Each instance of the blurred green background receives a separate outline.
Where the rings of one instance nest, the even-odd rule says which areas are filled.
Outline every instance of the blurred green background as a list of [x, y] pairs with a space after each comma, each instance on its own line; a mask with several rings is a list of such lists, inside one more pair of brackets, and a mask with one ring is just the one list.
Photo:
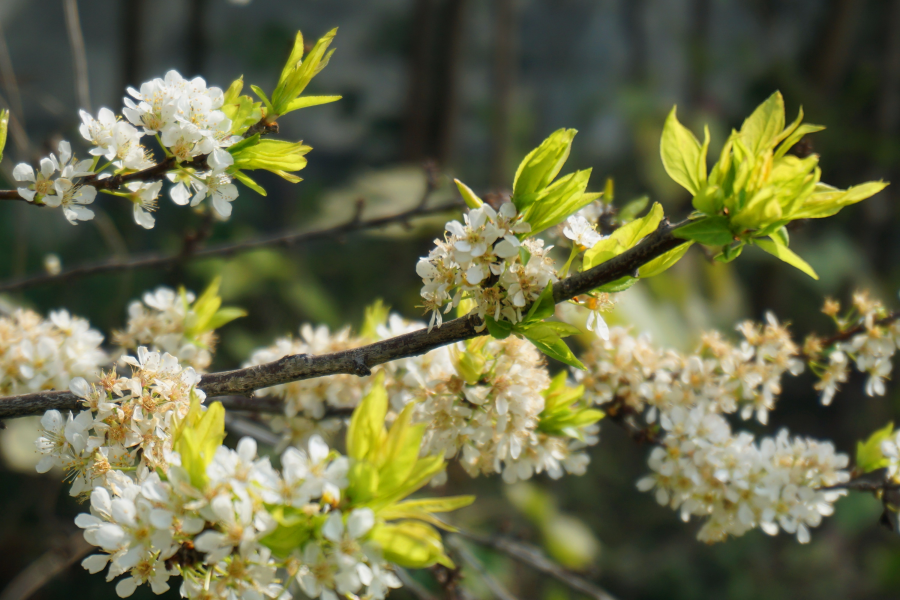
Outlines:
[[[260, 176], [270, 195], [264, 199], [243, 188], [230, 221], [215, 225], [212, 243], [283, 230], [312, 228], [349, 219], [359, 198], [365, 199], [365, 215], [390, 214], [417, 203], [426, 183], [422, 165], [429, 160], [481, 192], [506, 189], [519, 159], [555, 128], [579, 129], [568, 168], [594, 167], [593, 190], [613, 176], [619, 201], [647, 194], [677, 218], [690, 212], [687, 193], [666, 178], [658, 156], [658, 140], [666, 112], [677, 102], [681, 120], [696, 130], [709, 122], [715, 153], [730, 129], [775, 89], [783, 91], [791, 119], [802, 103], [808, 120], [829, 127], [808, 141], [822, 157], [823, 181], [842, 187], [872, 179], [897, 180], [900, 155], [900, 0], [255, 0], [244, 6], [220, 0], [81, 0], [78, 4], [86, 45], [92, 108], [120, 109], [124, 88], [176, 69], [224, 88], [236, 77], [271, 89], [298, 28], [310, 40], [339, 25], [334, 59], [311, 85], [311, 93], [343, 94], [342, 102], [293, 113], [281, 121], [284, 138], [302, 139], [314, 148], [299, 186]], [[452, 468], [450, 484], [456, 492], [473, 491], [480, 502], [458, 515], [459, 523], [474, 530], [520, 535], [580, 564], [587, 574], [620, 599], [895, 598], [900, 594], [900, 538], [877, 526], [880, 504], [866, 496], [847, 497], [803, 547], [785, 536], [770, 538], [758, 531], [713, 547], [695, 541], [697, 527], [635, 489], [648, 451], [605, 422], [587, 475], [510, 489], [497, 478], [473, 480]], [[312, 321], [334, 327], [359, 323], [363, 307], [379, 296], [406, 317], [419, 318], [416, 258], [426, 253], [445, 220], [439, 217], [386, 231], [190, 264], [167, 271], [140, 271], [39, 287], [3, 297], [4, 305], [27, 305], [43, 311], [64, 306], [107, 333], [124, 324], [127, 302], [159, 284], [200, 290], [214, 275], [222, 273], [225, 301], [247, 308], [250, 315], [225, 327], [214, 368], [238, 367], [251, 350]], [[818, 309], [827, 294], [845, 300], [854, 289], [869, 289], [893, 308], [900, 279], [900, 212], [893, 187], [871, 200], [791, 232], [794, 247], [822, 276], [816, 282], [765, 255], [749, 251], [732, 265], [711, 264], [698, 248], [673, 270], [620, 296], [613, 320], [647, 330], [662, 344], [688, 349], [704, 327], [733, 331], [734, 323], [772, 310], [799, 334], [830, 331]], [[1, 0], [0, 93], [24, 124], [24, 136], [11, 136], [0, 177], [6, 189], [13, 164], [45, 155], [64, 137], [82, 152], [72, 61], [61, 1]], [[96, 220], [71, 227], [60, 214], [10, 202], [0, 207], [0, 280], [41, 272], [46, 254], [57, 254], [65, 267], [110, 256], [181, 248], [185, 233], [200, 227], [201, 217], [162, 199], [155, 230], [147, 232], [133, 224], [130, 208], [101, 198]], [[34, 457], [30, 439], [21, 426], [0, 434], [0, 590], [27, 567], [40, 571], [65, 552], [76, 530], [71, 518], [81, 510], [53, 477], [36, 476], [26, 465]], [[867, 398], [855, 376], [829, 408], [819, 407], [809, 374], [788, 380], [769, 429], [833, 439], [843, 452], [900, 412], [896, 385], [882, 398]], [[559, 599], [577, 596], [499, 555], [478, 554], [517, 597]], [[75, 565], [65, 569], [31, 597], [115, 598], [114, 586]], [[473, 575], [473, 594], [491, 597]], [[446, 185], [436, 196], [453, 197]]]

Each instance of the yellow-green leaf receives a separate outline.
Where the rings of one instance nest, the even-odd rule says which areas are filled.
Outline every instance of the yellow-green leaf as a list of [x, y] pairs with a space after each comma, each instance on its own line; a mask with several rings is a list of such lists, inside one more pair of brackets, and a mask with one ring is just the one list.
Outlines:
[[[660, 146], [660, 152], [663, 164], [670, 177], [693, 195], [697, 194], [706, 179], [705, 150], [701, 151], [701, 144], [691, 132], [678, 121], [676, 113], [677, 107], [673, 107], [665, 121]], [[698, 166], [703, 162], [702, 177]], [[703, 149], [708, 148], [708, 134]]]
[[584, 271], [602, 263], [634, 246], [642, 239], [656, 230], [663, 217], [663, 209], [659, 203], [654, 203], [647, 215], [620, 227], [607, 238], [600, 241], [592, 248], [585, 252], [583, 263]]
[[846, 190], [840, 190], [824, 184], [819, 183], [814, 191], [792, 215], [792, 219], [822, 218], [834, 215], [844, 207], [861, 201], [872, 196], [887, 187], [888, 183], [883, 181], [873, 181], [854, 186]]
[[890, 422], [887, 426], [874, 432], [865, 442], [857, 442], [856, 461], [857, 466], [862, 472], [867, 473], [888, 466], [890, 460], [883, 455], [881, 448], [882, 442], [890, 438], [893, 434], [893, 422]]
[[760, 154], [772, 148], [785, 126], [785, 116], [784, 103], [781, 92], [777, 91], [757, 107], [751, 115], [744, 122], [740, 131], [741, 140], [750, 152], [756, 155]]
[[764, 251], [795, 267], [808, 275], [814, 279], [818, 280], [818, 276], [809, 264], [788, 248], [773, 240], [758, 239], [753, 242]]
[[382, 299], [378, 298], [371, 304], [365, 308], [363, 324], [360, 330], [360, 336], [369, 339], [377, 339], [378, 335], [377, 331], [378, 327], [386, 323], [390, 312], [390, 306], [386, 305]]
[[469, 187], [458, 179], [453, 179], [466, 205], [471, 209], [476, 209], [482, 206], [483, 202]]
[[347, 432], [346, 444], [348, 456], [357, 460], [366, 460], [369, 455], [376, 452], [383, 442], [386, 435], [384, 425], [388, 404], [387, 394], [383, 384], [384, 378], [384, 371], [379, 371], [374, 380], [371, 390], [363, 399], [354, 411]]
[[425, 424], [411, 425], [412, 416], [416, 408], [416, 403], [409, 403], [403, 410], [394, 422], [388, 432], [386, 441], [379, 454], [384, 458], [378, 462], [380, 479], [379, 491], [389, 493], [406, 482], [413, 470], [417, 461], [425, 428]]
[[321, 105], [334, 102], [343, 98], [339, 95], [329, 95], [327, 96], [305, 96], [297, 98], [287, 104], [287, 106], [283, 114], [308, 107]]
[[0, 161], [2, 161], [4, 151], [7, 139], [9, 116], [9, 110], [2, 110], [0, 113]]
[[385, 559], [400, 566], [408, 568], [426, 568], [437, 563], [453, 568], [453, 562], [446, 556], [440, 536], [433, 527], [420, 521], [409, 520], [396, 523], [378, 525], [374, 527], [370, 535], [370, 539], [380, 546]]
[[664, 272], [675, 264], [681, 259], [694, 242], [690, 241], [669, 251], [650, 261], [639, 268], [639, 276], [642, 278], [649, 278]]
[[513, 201], [520, 212], [535, 200], [536, 194], [548, 186], [556, 177], [564, 165], [569, 155], [572, 142], [577, 131], [573, 129], [559, 129], [553, 133], [523, 159], [516, 172], [513, 187]]

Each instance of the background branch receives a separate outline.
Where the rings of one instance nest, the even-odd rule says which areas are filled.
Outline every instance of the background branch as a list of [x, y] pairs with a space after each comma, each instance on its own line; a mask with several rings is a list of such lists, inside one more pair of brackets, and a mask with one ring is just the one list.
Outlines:
[[59, 547], [55, 547], [47, 551], [11, 580], [0, 594], [0, 600], [26, 600], [54, 577], [68, 568], [96, 548], [84, 540], [83, 531], [79, 530], [63, 540]]
[[452, 201], [429, 207], [420, 205], [397, 214], [364, 220], [360, 220], [356, 215], [343, 224], [321, 230], [305, 231], [290, 231], [250, 239], [243, 242], [218, 244], [206, 248], [194, 249], [187, 253], [183, 249], [175, 253], [149, 253], [128, 258], [107, 260], [90, 263], [63, 270], [57, 274], [46, 274], [34, 275], [0, 284], [0, 292], [10, 292], [45, 285], [62, 283], [73, 279], [112, 272], [171, 267], [187, 260], [229, 256], [261, 248], [279, 246], [290, 247], [298, 244], [331, 238], [353, 232], [382, 228], [393, 224], [404, 223], [412, 219], [447, 212], [461, 207], [460, 202]]
[[497, 551], [507, 555], [516, 560], [531, 567], [544, 574], [555, 579], [566, 586], [595, 600], [616, 600], [614, 596], [590, 582], [565, 569], [548, 558], [540, 549], [525, 543], [498, 536], [485, 536], [459, 530], [456, 534], [477, 544]]
[[478, 573], [492, 594], [499, 600], [517, 600], [485, 567], [469, 549], [459, 536], [449, 535], [446, 538], [450, 546], [454, 548], [465, 564]]
[[72, 55], [75, 79], [76, 97], [80, 107], [90, 113], [92, 112], [91, 104], [86, 51], [78, 10], [77, 0], [63, 0], [65, 19]]

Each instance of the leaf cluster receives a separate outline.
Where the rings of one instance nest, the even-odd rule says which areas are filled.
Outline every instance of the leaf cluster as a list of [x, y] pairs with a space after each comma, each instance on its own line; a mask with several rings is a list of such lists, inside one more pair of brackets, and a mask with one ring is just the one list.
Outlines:
[[803, 136], [822, 130], [822, 126], [804, 123], [802, 108], [793, 123], [786, 125], [783, 97], [776, 91], [745, 120], [740, 130], [733, 131], [723, 146], [716, 164], [707, 173], [707, 155], [710, 137], [706, 127], [702, 143], [678, 121], [675, 108], [668, 114], [661, 139], [660, 154], [668, 175], [693, 195], [694, 214], [691, 222], [674, 233], [677, 237], [720, 248], [715, 258], [726, 263], [739, 256], [745, 245], [752, 244], [816, 278], [816, 274], [805, 261], [788, 248], [789, 239], [785, 226], [797, 220], [832, 216], [845, 206], [858, 202], [875, 194], [888, 184], [880, 181], [867, 182], [842, 191], [822, 183], [817, 154], [801, 158], [788, 153]]

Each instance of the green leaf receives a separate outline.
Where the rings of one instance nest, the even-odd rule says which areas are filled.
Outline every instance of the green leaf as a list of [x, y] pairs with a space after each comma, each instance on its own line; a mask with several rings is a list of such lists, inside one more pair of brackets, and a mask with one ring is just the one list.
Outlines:
[[234, 144], [228, 147], [227, 149], [229, 153], [234, 154], [243, 150], [249, 147], [254, 146], [260, 143], [261, 136], [257, 133]]
[[[788, 151], [802, 139], [805, 135], [826, 129], [824, 126], [809, 124], [801, 124], [792, 132], [776, 150], [774, 154], [774, 158], [780, 158], [786, 155]], [[798, 118], [802, 118], [802, 109]]]
[[773, 147], [785, 126], [785, 116], [784, 103], [781, 93], [777, 91], [757, 107], [751, 115], [744, 122], [740, 131], [741, 140], [748, 150], [755, 155], [759, 155]]
[[379, 546], [385, 559], [402, 567], [411, 568], [426, 568], [438, 563], [453, 569], [453, 563], [445, 554], [440, 536], [432, 526], [418, 521], [409, 520], [395, 523], [376, 525], [370, 533], [370, 539]]
[[211, 331], [216, 330], [236, 319], [244, 317], [248, 314], [245, 310], [237, 307], [221, 307], [210, 319], [206, 325], [206, 331]]
[[411, 403], [406, 405], [389, 430], [385, 444], [381, 448], [383, 457], [379, 462], [379, 493], [391, 493], [405, 483], [411, 474], [417, 462], [422, 441], [425, 431], [425, 424], [411, 426], [411, 419], [417, 404]]
[[612, 233], [609, 237], [602, 240], [593, 247], [585, 252], [583, 260], [583, 269], [587, 270], [610, 259], [635, 246], [642, 239], [656, 230], [663, 217], [663, 209], [659, 203], [654, 203], [647, 215], [622, 226]]
[[304, 50], [304, 39], [301, 31], [298, 31], [295, 37], [291, 52], [283, 68], [278, 81], [277, 86], [282, 86], [290, 74], [301, 62]]
[[787, 247], [778, 243], [774, 240], [757, 239], [753, 242], [766, 252], [795, 267], [808, 275], [814, 279], [818, 280], [818, 276], [808, 263]]
[[421, 510], [432, 513], [453, 511], [471, 505], [477, 497], [470, 495], [452, 496], [437, 498], [418, 499], [405, 501], [396, 504], [391, 508], [404, 509], [412, 509]]
[[235, 135], [242, 135], [252, 125], [258, 122], [262, 118], [261, 103], [253, 101], [251, 97], [240, 94], [243, 87], [243, 78], [239, 77], [230, 85], [223, 98], [222, 112], [231, 120], [231, 132]]
[[881, 181], [873, 181], [854, 186], [846, 190], [840, 190], [824, 184], [817, 185], [814, 191], [797, 210], [792, 213], [791, 219], [822, 218], [832, 216], [838, 212], [844, 207], [861, 201], [872, 196], [887, 187], [888, 183]]
[[622, 226], [612, 233], [610, 237], [617, 239], [626, 250], [637, 245], [638, 242], [655, 231], [662, 220], [664, 215], [662, 206], [658, 203], [654, 203], [647, 215]]
[[387, 395], [384, 385], [384, 372], [380, 370], [376, 376], [370, 391], [363, 399], [353, 412], [347, 432], [346, 441], [347, 453], [349, 457], [362, 461], [379, 450], [387, 434], [384, 428], [384, 422], [387, 411], [388, 403]]
[[770, 237], [777, 243], [783, 246], [789, 246], [790, 239], [789, 234], [786, 227], [781, 227], [770, 234]]
[[531, 230], [523, 236], [530, 237], [560, 223], [569, 216], [600, 197], [600, 193], [585, 193], [591, 173], [591, 168], [572, 173], [561, 178], [542, 190], [530, 205], [523, 213], [522, 218], [531, 225]]
[[182, 466], [189, 476], [193, 486], [199, 490], [204, 491], [209, 480], [206, 471], [207, 466], [212, 462], [215, 452], [224, 440], [224, 408], [220, 402], [215, 402], [210, 405], [197, 420], [197, 413], [193, 414], [192, 422], [185, 425], [175, 443], [175, 448], [181, 456]]
[[540, 321], [555, 314], [555, 303], [553, 295], [553, 283], [550, 281], [541, 293], [537, 300], [533, 302], [523, 322]]
[[679, 261], [694, 243], [690, 241], [669, 251], [650, 261], [639, 268], [639, 274], [640, 278], [649, 278], [664, 272]]
[[717, 262], [728, 263], [734, 260], [741, 255], [743, 248], [746, 244], [742, 241], [735, 245], [724, 246], [720, 254], [716, 255], [714, 258]]
[[374, 465], [367, 461], [356, 461], [351, 467], [348, 473], [348, 484], [347, 493], [354, 506], [361, 506], [367, 504], [377, 496], [379, 486], [380, 482], [378, 469]]
[[[619, 220], [623, 223], [627, 223], [633, 220], [645, 209], [649, 202], [649, 196], [644, 195], [627, 203], [623, 208], [619, 210], [618, 215]], [[609, 202], [608, 197], [604, 197], [604, 202]]]
[[383, 325], [387, 322], [390, 312], [390, 306], [384, 304], [383, 300], [379, 298], [364, 309], [364, 318], [362, 326], [360, 330], [360, 336], [369, 339], [377, 339], [378, 335], [377, 331], [378, 327]]
[[718, 246], [730, 244], [733, 240], [734, 236], [729, 227], [729, 222], [728, 217], [717, 215], [715, 216], [708, 216], [691, 222], [673, 231], [673, 235], [681, 239], [692, 240], [707, 246]]
[[269, 99], [265, 93], [262, 89], [255, 85], [250, 85], [251, 88], [258, 97], [262, 100], [264, 104], [267, 109], [269, 115], [274, 113], [271, 101]]
[[191, 306], [186, 318], [184, 326], [186, 337], [193, 338], [210, 329], [208, 325], [211, 320], [219, 309], [222, 301], [218, 294], [221, 281], [221, 277], [216, 277]]
[[260, 540], [261, 544], [269, 548], [276, 555], [280, 557], [287, 557], [295, 550], [303, 547], [315, 534], [321, 527], [325, 520], [325, 515], [312, 516], [301, 509], [297, 509], [289, 506], [274, 506], [269, 511], [277, 524], [275, 529]]
[[286, 114], [293, 111], [308, 107], [321, 105], [334, 102], [343, 98], [339, 95], [329, 95], [327, 96], [306, 96], [297, 98], [287, 104], [286, 108], [282, 114]]
[[277, 86], [272, 96], [273, 115], [282, 115], [297, 109], [291, 106], [302, 107], [298, 97], [305, 89], [314, 76], [320, 72], [328, 63], [333, 52], [327, 50], [337, 32], [336, 27], [317, 41], [306, 57], [301, 60], [303, 49], [302, 36], [298, 33], [294, 47], [282, 72]]
[[443, 470], [446, 465], [442, 454], [419, 459], [402, 485], [391, 490], [380, 489], [375, 507], [386, 507], [412, 494], [430, 482], [432, 478]]
[[486, 362], [486, 358], [479, 348], [475, 348], [477, 342], [469, 341], [465, 351], [456, 351], [454, 354], [454, 365], [459, 376], [470, 385], [474, 385], [478, 383], [485, 371]]
[[483, 204], [483, 202], [471, 189], [458, 179], [453, 179], [465, 203], [470, 209], [475, 209], [480, 208]]
[[525, 329], [522, 334], [538, 348], [542, 352], [548, 356], [566, 364], [580, 369], [585, 370], [584, 366], [575, 356], [570, 349], [552, 327], [549, 327], [543, 323]]
[[267, 194], [266, 190], [247, 175], [239, 170], [232, 172], [233, 176], [246, 186], [259, 194], [265, 197]]
[[630, 276], [625, 276], [612, 282], [597, 287], [594, 291], [598, 292], [617, 293], [624, 291], [628, 289], [637, 283], [638, 279]]
[[568, 323], [557, 321], [544, 321], [539, 324], [543, 327], [548, 327], [561, 337], [568, 337], [574, 335], [579, 335], [583, 333], [583, 331], [577, 327]]
[[866, 441], [857, 443], [856, 460], [856, 465], [864, 474], [890, 465], [890, 460], [883, 455], [881, 448], [882, 442], [888, 440], [893, 434], [893, 422], [890, 422], [887, 426], [874, 432]]
[[[705, 149], [702, 152], [700, 143], [692, 133], [678, 121], [676, 113], [677, 107], [673, 107], [665, 121], [660, 146], [660, 152], [663, 164], [670, 177], [693, 195], [697, 194], [706, 181]], [[704, 148], [708, 146], [708, 132]]]
[[512, 332], [513, 327], [511, 323], [503, 320], [499, 321], [496, 320], [492, 317], [486, 315], [485, 321], [489, 334], [496, 339], [506, 339]]
[[0, 161], [2, 161], [4, 151], [7, 139], [9, 116], [9, 110], [0, 110]]
[[553, 133], [523, 159], [518, 168], [514, 179], [512, 200], [520, 213], [535, 200], [537, 193], [547, 187], [556, 177], [564, 165], [569, 155], [572, 142], [577, 131], [573, 129], [559, 129]]
[[231, 153], [235, 161], [232, 170], [246, 170], [263, 169], [272, 172], [293, 183], [300, 182], [300, 178], [288, 172], [302, 170], [308, 164], [305, 155], [312, 149], [301, 142], [290, 142], [282, 140], [262, 139], [255, 145], [244, 147]]

